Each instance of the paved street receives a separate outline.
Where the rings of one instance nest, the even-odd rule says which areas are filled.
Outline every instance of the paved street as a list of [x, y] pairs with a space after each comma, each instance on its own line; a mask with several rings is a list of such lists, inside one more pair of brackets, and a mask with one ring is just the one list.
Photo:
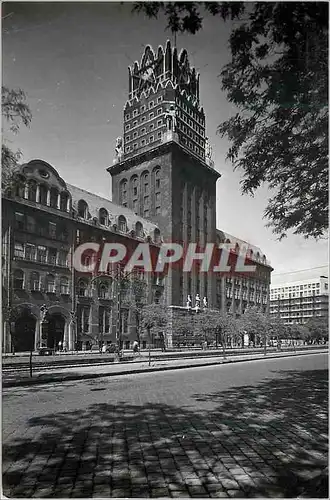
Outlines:
[[288, 358], [245, 362], [234, 364], [104, 378], [86, 381], [57, 383], [23, 388], [8, 388], [3, 391], [3, 470], [4, 492], [9, 497], [246, 497], [327, 497], [325, 470], [327, 465], [328, 407], [327, 354], [315, 354]]

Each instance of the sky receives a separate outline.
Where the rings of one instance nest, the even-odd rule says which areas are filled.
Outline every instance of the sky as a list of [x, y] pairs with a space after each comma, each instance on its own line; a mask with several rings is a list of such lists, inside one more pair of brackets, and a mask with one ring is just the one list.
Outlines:
[[[166, 20], [162, 17], [150, 20], [139, 14], [131, 14], [132, 3], [98, 2], [3, 2], [2, 51], [3, 84], [11, 88], [21, 88], [26, 92], [33, 117], [30, 128], [22, 127], [17, 135], [5, 136], [11, 147], [22, 151], [24, 162], [39, 158], [51, 164], [67, 182], [111, 199], [111, 180], [106, 168], [113, 162], [116, 137], [123, 135], [123, 109], [128, 93], [128, 65], [141, 58], [145, 45], [150, 44], [154, 49], [174, 38], [166, 28]], [[240, 194], [240, 172], [234, 171], [226, 156], [229, 144], [217, 134], [217, 126], [236, 112], [235, 107], [227, 101], [218, 75], [230, 57], [228, 40], [233, 24], [205, 15], [202, 31], [195, 35], [178, 35], [176, 47], [187, 49], [191, 65], [195, 66], [201, 74], [201, 102], [205, 109], [207, 134], [212, 146], [216, 169], [222, 174], [217, 183], [217, 227], [261, 248], [274, 269], [274, 275], [326, 265], [328, 261], [328, 240], [309, 240], [290, 234], [282, 242], [277, 241], [263, 216], [269, 194], [266, 186], [262, 187], [254, 197]]]

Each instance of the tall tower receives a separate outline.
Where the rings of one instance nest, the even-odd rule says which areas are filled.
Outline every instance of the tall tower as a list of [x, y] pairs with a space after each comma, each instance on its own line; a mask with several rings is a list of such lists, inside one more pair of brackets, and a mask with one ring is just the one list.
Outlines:
[[[182, 50], [179, 55], [168, 40], [165, 50], [160, 46], [156, 54], [149, 45], [145, 48], [140, 64], [136, 62], [129, 69], [129, 88], [128, 99], [124, 107], [124, 126], [123, 141], [119, 138], [117, 142], [117, 156], [112, 166], [107, 169], [112, 177], [112, 200], [131, 209], [139, 215], [156, 223], [161, 230], [164, 240], [186, 244], [192, 242], [202, 246], [209, 242], [216, 243], [216, 182], [220, 175], [214, 168], [205, 134], [205, 115], [199, 99], [199, 74], [190, 66], [186, 50]], [[213, 276], [194, 272], [188, 273], [173, 269], [167, 280], [166, 297], [168, 305], [184, 305], [188, 294], [194, 297], [197, 293], [202, 297], [206, 296], [210, 305], [214, 303], [215, 291], [215, 280]]]

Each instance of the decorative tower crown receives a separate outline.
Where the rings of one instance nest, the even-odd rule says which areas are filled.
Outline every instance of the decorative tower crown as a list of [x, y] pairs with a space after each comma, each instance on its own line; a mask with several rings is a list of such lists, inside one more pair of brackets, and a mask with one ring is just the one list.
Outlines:
[[156, 54], [153, 50], [150, 45], [147, 45], [142, 56], [140, 64], [136, 61], [133, 66], [128, 68], [129, 72], [129, 100], [140, 97], [143, 91], [145, 92], [152, 87], [154, 91], [160, 86], [164, 88], [171, 83], [173, 88], [183, 91], [199, 104], [199, 75], [194, 68], [190, 67], [186, 49], [181, 50], [179, 56], [176, 47], [172, 49], [170, 41], [167, 41], [165, 50], [160, 45]]

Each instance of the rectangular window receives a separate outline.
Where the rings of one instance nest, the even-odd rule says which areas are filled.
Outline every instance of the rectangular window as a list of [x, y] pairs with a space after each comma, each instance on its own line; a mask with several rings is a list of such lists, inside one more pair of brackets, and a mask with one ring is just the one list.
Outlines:
[[154, 137], [152, 134], [149, 138], [149, 143], [152, 143], [154, 141]]
[[133, 139], [137, 138], [137, 134], [138, 136], [137, 132], [134, 132], [133, 135]]
[[48, 263], [52, 265], [56, 265], [57, 259], [57, 249], [55, 248], [49, 248], [48, 251]]
[[149, 119], [153, 119], [154, 117], [154, 113], [152, 112], [150, 113], [149, 114]]
[[158, 206], [160, 203], [160, 194], [158, 191], [155, 195], [155, 202]]
[[20, 258], [24, 258], [24, 245], [22, 243], [16, 242], [15, 241], [14, 248], [14, 256]]
[[162, 132], [158, 132], [157, 135], [158, 140], [160, 137], [161, 139], [162, 133]]
[[136, 127], [137, 125], [137, 121], [134, 121], [133, 123], [133, 127]]
[[157, 99], [157, 101], [158, 103], [162, 101], [163, 100], [163, 96], [159, 96]]
[[161, 114], [163, 110], [162, 111], [162, 107], [160, 107], [159, 109], [158, 107], [157, 114], [158, 115], [160, 115]]
[[154, 128], [154, 124], [152, 124], [154, 123], [150, 124], [149, 128], [151, 132]]
[[40, 262], [46, 262], [46, 258], [47, 250], [45, 246], [39, 245], [37, 247], [37, 261]]
[[146, 116], [142, 116], [141, 118], [141, 122], [147, 121], [146, 120]]
[[146, 141], [144, 138], [141, 142], [141, 146], [143, 147], [144, 145], [145, 147]]
[[157, 126], [159, 127], [162, 126], [162, 120], [158, 120], [157, 122]]
[[146, 133], [146, 128], [142, 128], [140, 132], [140, 135], [142, 135]]
[[126, 124], [125, 127], [125, 131], [128, 131], [130, 128], [130, 124]]
[[141, 106], [140, 110], [142, 114], [146, 109], [146, 106], [144, 105], [142, 106]]
[[154, 105], [154, 101], [150, 101], [149, 104], [149, 108], [152, 108]]
[[156, 216], [157, 214], [158, 216], [161, 212], [161, 210], [160, 206], [156, 206], [155, 209]]
[[15, 215], [15, 225], [16, 229], [20, 230], [24, 230], [25, 228], [25, 219], [24, 214], [16, 212]]
[[149, 196], [147, 195], [148, 196], [144, 196], [144, 204], [146, 207], [149, 203]]
[[138, 145], [139, 144], [135, 143], [133, 145], [133, 149], [137, 149]]
[[138, 211], [138, 202], [139, 201], [135, 200], [133, 202], [133, 210], [136, 214]]
[[67, 252], [65, 251], [60, 250], [59, 252], [58, 259], [58, 265], [60, 266], [67, 267]]
[[48, 230], [49, 234], [50, 237], [52, 238], [56, 238], [56, 224], [51, 222], [49, 222]]
[[34, 233], [36, 230], [36, 221], [35, 221], [34, 217], [28, 216], [27, 217], [27, 231]]
[[131, 115], [127, 114], [125, 116], [125, 121], [129, 120], [130, 116]]
[[138, 109], [135, 109], [133, 112], [133, 117], [137, 116], [138, 114]]
[[145, 210], [144, 210], [143, 214], [144, 218], [148, 218], [149, 216], [149, 210], [147, 209]]
[[25, 257], [26, 259], [34, 261], [36, 257], [36, 246], [33, 244], [27, 243], [25, 249]]
[[126, 135], [125, 138], [125, 140], [127, 143], [130, 139], [130, 135]]
[[126, 148], [126, 152], [129, 152], [131, 148], [129, 147], [131, 146], [127, 146]]

